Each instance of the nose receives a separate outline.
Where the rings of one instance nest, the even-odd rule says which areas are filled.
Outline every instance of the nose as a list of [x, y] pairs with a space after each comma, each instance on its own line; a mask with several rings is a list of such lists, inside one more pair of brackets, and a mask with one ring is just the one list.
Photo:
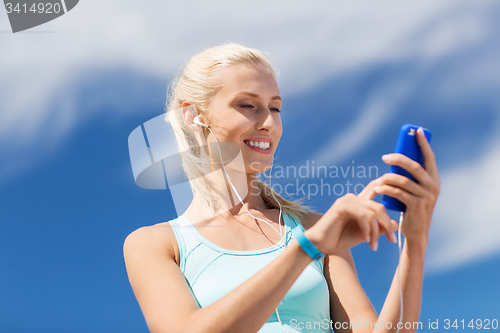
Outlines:
[[258, 125], [259, 129], [264, 129], [270, 131], [272, 131], [277, 128], [278, 125], [276, 117], [279, 117], [279, 115], [275, 116], [272, 111], [268, 108], [263, 108], [259, 118]]

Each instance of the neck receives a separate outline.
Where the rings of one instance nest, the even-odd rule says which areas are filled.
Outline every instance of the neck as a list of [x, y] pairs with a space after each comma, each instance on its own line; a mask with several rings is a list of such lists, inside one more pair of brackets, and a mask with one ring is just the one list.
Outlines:
[[197, 216], [199, 221], [210, 219], [217, 214], [237, 216], [243, 214], [247, 214], [247, 211], [262, 211], [269, 209], [267, 205], [264, 201], [261, 195], [260, 190], [257, 185], [258, 180], [256, 174], [246, 174], [242, 176], [226, 168], [229, 178], [243, 200], [241, 203], [230, 184], [225, 182], [222, 172], [213, 172], [219, 175], [211, 175], [210, 180], [207, 180], [210, 186], [210, 193], [214, 196], [215, 200], [213, 209], [209, 208], [198, 192], [195, 192], [193, 200], [185, 213]]

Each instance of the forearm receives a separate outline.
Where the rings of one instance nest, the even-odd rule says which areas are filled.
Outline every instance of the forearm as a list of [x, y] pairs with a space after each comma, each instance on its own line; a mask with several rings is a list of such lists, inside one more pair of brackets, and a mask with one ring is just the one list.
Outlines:
[[294, 239], [281, 255], [260, 271], [235, 289], [210, 305], [194, 312], [188, 320], [186, 331], [193, 332], [257, 332], [271, 316], [285, 295], [302, 272], [312, 260]]
[[[400, 270], [401, 287], [403, 296], [403, 306], [402, 327], [399, 332], [414, 332], [418, 329], [417, 325], [419, 318], [422, 294], [423, 274], [424, 261], [427, 242], [425, 241], [410, 243], [412, 242], [405, 241], [401, 255], [400, 265], [397, 270]], [[396, 270], [389, 292], [379, 317], [378, 321], [383, 324], [383, 329], [377, 331], [381, 332], [395, 332], [399, 321], [400, 313], [400, 290], [398, 282], [398, 271]], [[392, 323], [393, 330], [387, 328], [387, 326], [392, 326], [388, 322]], [[411, 324], [411, 328], [407, 329]]]

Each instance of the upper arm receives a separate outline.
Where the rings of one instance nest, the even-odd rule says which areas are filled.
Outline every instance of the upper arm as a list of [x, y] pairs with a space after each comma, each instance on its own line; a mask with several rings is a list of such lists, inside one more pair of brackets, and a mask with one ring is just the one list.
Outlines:
[[[345, 322], [350, 323], [351, 320], [362, 319], [366, 321], [375, 322], [378, 317], [370, 301], [359, 282], [353, 258], [350, 250], [333, 255], [324, 256], [324, 273], [330, 292], [330, 314], [333, 322]], [[310, 228], [324, 215], [319, 213], [311, 213], [305, 222], [305, 228]], [[346, 330], [334, 330], [337, 332], [345, 331], [350, 332], [349, 328]]]
[[133, 232], [126, 238], [123, 249], [126, 267], [130, 283], [151, 332], [184, 332], [189, 316], [199, 307], [183, 275], [175, 261], [174, 251], [172, 249], [172, 242], [176, 241], [170, 226], [167, 222], [164, 224], [141, 228]]
[[[330, 290], [330, 312], [331, 318], [334, 322], [349, 323], [358, 319], [362, 319], [366, 322], [371, 322], [373, 323], [377, 321], [378, 316], [370, 301], [359, 282], [351, 252], [352, 251], [348, 250], [341, 253], [327, 256], [325, 259], [324, 273]], [[337, 332], [352, 332], [348, 329], [346, 330], [334, 330]]]

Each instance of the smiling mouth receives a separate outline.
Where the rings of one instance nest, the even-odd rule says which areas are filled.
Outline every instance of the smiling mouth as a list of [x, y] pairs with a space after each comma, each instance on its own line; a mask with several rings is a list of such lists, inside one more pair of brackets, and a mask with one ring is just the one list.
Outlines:
[[266, 151], [270, 150], [271, 144], [270, 142], [254, 141], [248, 140], [244, 140], [245, 144], [253, 148], [259, 149], [265, 151]]

